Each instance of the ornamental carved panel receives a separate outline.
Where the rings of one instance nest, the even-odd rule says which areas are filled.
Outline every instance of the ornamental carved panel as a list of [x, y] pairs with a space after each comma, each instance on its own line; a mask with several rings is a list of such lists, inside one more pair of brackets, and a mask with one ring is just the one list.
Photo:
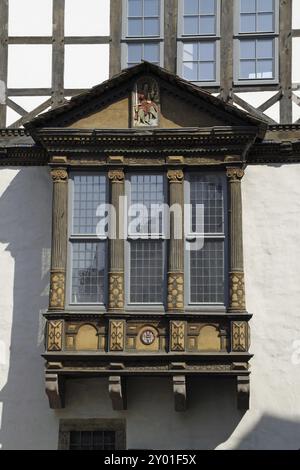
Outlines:
[[63, 326], [63, 320], [54, 320], [52, 321], [48, 321], [47, 328], [47, 350], [50, 351], [60, 351], [62, 350]]
[[110, 351], [124, 351], [125, 321], [121, 320], [111, 320], [110, 322], [109, 335], [109, 347]]
[[186, 335], [186, 322], [182, 321], [171, 321], [170, 324], [170, 347], [171, 351], [185, 351]]
[[50, 293], [49, 308], [52, 309], [64, 309], [65, 295], [65, 273], [63, 272], [52, 272], [50, 278]]
[[248, 327], [249, 329], [248, 323], [244, 321], [234, 321], [236, 322], [232, 322], [232, 337], [231, 335], [232, 351], [235, 352], [247, 352], [249, 348], [249, 332]]
[[110, 273], [109, 278], [109, 308], [112, 309], [123, 309], [124, 307], [124, 277], [123, 273]]
[[245, 311], [245, 295], [244, 276], [244, 272], [231, 272], [230, 275], [230, 310], [239, 311]]
[[154, 78], [150, 77], [142, 77], [136, 82], [134, 90], [132, 99], [133, 103], [132, 115], [133, 127], [157, 127], [159, 124], [160, 102], [160, 96], [158, 82]]
[[184, 310], [184, 277], [182, 273], [168, 273], [168, 293], [167, 302], [168, 310]]

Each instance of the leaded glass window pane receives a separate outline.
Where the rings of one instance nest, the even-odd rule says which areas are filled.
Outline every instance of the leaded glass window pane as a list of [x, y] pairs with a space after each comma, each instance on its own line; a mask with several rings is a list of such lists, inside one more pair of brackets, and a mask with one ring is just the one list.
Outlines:
[[192, 228], [193, 232], [200, 233], [202, 232], [202, 225], [201, 221], [197, 219], [196, 206], [202, 204], [204, 207], [204, 232], [213, 234], [216, 233], [222, 234], [224, 231], [224, 211], [223, 188], [223, 182], [221, 177], [216, 175], [202, 175], [204, 176], [191, 175], [190, 180], [190, 202], [192, 206]]
[[72, 303], [80, 304], [81, 303], [104, 303], [104, 291], [105, 269], [106, 247], [106, 242], [80, 242], [76, 241], [72, 243]]
[[192, 303], [202, 304], [223, 303], [224, 301], [224, 241], [206, 239], [202, 249], [190, 252], [190, 299]]
[[97, 223], [100, 221], [96, 214], [98, 206], [106, 202], [106, 179], [104, 175], [82, 175], [78, 174], [73, 177], [74, 190], [73, 205], [73, 226], [72, 235], [79, 234], [95, 234]]
[[193, 241], [188, 241], [189, 269], [189, 286], [190, 294], [189, 301], [193, 304], [224, 304], [225, 285], [225, 212], [224, 189], [225, 183], [223, 174], [194, 174], [189, 175], [189, 199], [192, 209], [191, 232]]
[[163, 242], [159, 240], [136, 240], [130, 242], [130, 302], [139, 304], [144, 303], [162, 303], [163, 299]]

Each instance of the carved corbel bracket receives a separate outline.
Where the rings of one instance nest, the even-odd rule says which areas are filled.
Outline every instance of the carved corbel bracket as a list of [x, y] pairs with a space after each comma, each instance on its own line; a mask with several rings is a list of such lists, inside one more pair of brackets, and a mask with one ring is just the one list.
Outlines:
[[239, 410], [249, 410], [250, 390], [250, 383], [249, 376], [237, 376], [237, 405]]
[[186, 400], [187, 396], [186, 391], [186, 378], [183, 374], [182, 376], [173, 376], [173, 389], [175, 404], [175, 411], [180, 412], [186, 411], [187, 407]]
[[64, 393], [65, 390], [64, 377], [55, 373], [46, 373], [45, 380], [45, 387], [47, 396], [48, 396], [50, 408], [53, 409], [59, 409], [64, 408], [65, 404]]
[[126, 392], [124, 380], [125, 379], [120, 376], [109, 376], [109, 395], [112, 401], [112, 406], [114, 410], [126, 410], [127, 408]]

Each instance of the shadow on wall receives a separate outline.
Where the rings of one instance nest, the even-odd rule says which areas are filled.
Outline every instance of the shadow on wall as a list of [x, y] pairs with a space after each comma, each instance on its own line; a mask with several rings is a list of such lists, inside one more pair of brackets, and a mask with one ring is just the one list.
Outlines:
[[300, 450], [300, 421], [284, 419], [266, 414], [264, 414], [255, 426], [241, 439], [239, 443], [234, 449], [237, 450]]
[[[3, 449], [20, 448], [36, 448], [32, 436], [38, 436], [39, 445], [43, 447], [43, 437], [47, 439], [47, 419], [44, 419], [47, 414], [47, 402], [44, 392], [43, 361], [41, 354], [43, 350], [43, 322], [42, 313], [47, 307], [47, 302], [49, 279], [49, 265], [51, 230], [51, 187], [48, 168], [34, 167], [35, 168], [1, 169], [0, 176], [3, 182], [7, 178], [10, 183], [0, 198], [0, 243], [7, 244], [5, 250], [11, 257], [10, 263], [0, 266], [3, 282], [0, 287], [1, 305], [6, 307], [0, 312], [4, 331], [0, 333], [7, 351], [0, 372], [5, 384], [0, 393], [0, 403], [2, 403], [2, 416], [0, 434], [0, 445]], [[8, 289], [9, 282], [5, 282], [14, 268], [13, 286]], [[51, 420], [50, 412], [47, 418]]]

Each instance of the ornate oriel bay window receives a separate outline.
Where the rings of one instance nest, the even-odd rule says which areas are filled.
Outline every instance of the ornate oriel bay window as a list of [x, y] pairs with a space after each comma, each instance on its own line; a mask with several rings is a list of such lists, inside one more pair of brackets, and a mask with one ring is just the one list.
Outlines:
[[188, 401], [188, 387], [192, 385], [192, 377], [199, 375], [235, 378], [237, 385], [238, 406], [246, 410], [249, 405], [249, 322], [251, 315], [246, 311], [243, 260], [241, 187], [247, 153], [255, 141], [263, 138], [266, 130], [265, 123], [231, 106], [156, 66], [146, 63], [131, 68], [87, 93], [74, 98], [66, 105], [36, 118], [27, 126], [38, 145], [43, 146], [48, 153], [53, 183], [52, 246], [49, 309], [46, 315], [46, 389], [52, 409], [64, 406], [64, 383], [74, 377], [106, 377], [114, 409], [126, 409], [125, 380], [134, 375], [171, 377], [177, 411], [185, 411]]

